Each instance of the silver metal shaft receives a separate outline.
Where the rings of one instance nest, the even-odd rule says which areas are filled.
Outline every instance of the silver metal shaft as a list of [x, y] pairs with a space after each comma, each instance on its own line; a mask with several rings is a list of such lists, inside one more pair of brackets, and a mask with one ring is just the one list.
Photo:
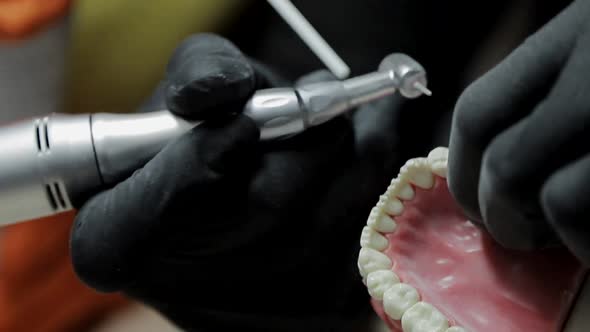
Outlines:
[[[72, 209], [80, 199], [88, 196], [107, 186], [113, 185], [125, 179], [156, 155], [164, 146], [200, 123], [187, 121], [165, 110], [159, 112], [136, 114], [96, 114], [74, 115], [54, 114], [43, 118], [27, 120], [0, 128], [0, 150], [2, 154], [0, 165], [0, 225], [13, 223], [51, 215]], [[244, 113], [252, 118], [260, 128], [262, 140], [281, 138], [299, 133], [310, 127], [321, 124], [361, 105], [394, 93], [398, 90], [404, 97], [415, 98], [423, 93], [413, 85], [417, 82], [426, 87], [425, 74], [421, 66], [407, 56], [393, 55], [388, 57], [377, 72], [346, 80], [310, 84], [292, 88], [269, 89], [256, 92], [245, 107]]]

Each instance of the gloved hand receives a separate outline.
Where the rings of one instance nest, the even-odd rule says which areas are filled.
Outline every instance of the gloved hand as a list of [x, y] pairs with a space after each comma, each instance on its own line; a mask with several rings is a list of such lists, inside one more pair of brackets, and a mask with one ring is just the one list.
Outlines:
[[[71, 237], [73, 263], [78, 274], [89, 285], [101, 291], [121, 291], [158, 309], [184, 329], [195, 331], [226, 330], [285, 331], [345, 331], [354, 329], [356, 321], [368, 312], [368, 299], [357, 272], [358, 235], [372, 206], [397, 170], [402, 159], [394, 153], [398, 143], [395, 126], [400, 97], [386, 99], [357, 111], [353, 117], [341, 117], [293, 138], [276, 142], [258, 142], [259, 132], [251, 119], [237, 114], [255, 89], [277, 85], [269, 73], [245, 57], [229, 42], [213, 35], [203, 35], [188, 39], [177, 50], [170, 62], [166, 78], [157, 96], [165, 96], [167, 108], [183, 116], [205, 120], [202, 124], [166, 147], [142, 168], [125, 181], [91, 198], [79, 211]], [[301, 80], [309, 82], [332, 78], [321, 72]]]
[[449, 152], [449, 183], [451, 192], [473, 220], [482, 224], [501, 245], [517, 249], [528, 249], [564, 244], [586, 264], [590, 264], [590, 157], [588, 145], [590, 138], [590, 45], [590, 1], [581, 0], [574, 2], [544, 27], [529, 38], [499, 65], [474, 83], [463, 93], [455, 109]]

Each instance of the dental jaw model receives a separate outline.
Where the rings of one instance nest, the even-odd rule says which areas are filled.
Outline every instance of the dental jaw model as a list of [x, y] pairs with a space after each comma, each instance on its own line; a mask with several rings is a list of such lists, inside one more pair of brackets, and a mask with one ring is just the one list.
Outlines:
[[446, 185], [447, 153], [446, 148], [436, 148], [425, 158], [418, 158], [408, 161], [372, 210], [361, 236], [361, 249], [358, 260], [358, 267], [370, 295], [374, 309], [392, 331], [401, 332], [511, 332], [534, 332], [583, 331], [565, 323], [584, 279], [585, 272], [576, 259], [562, 248], [530, 253], [507, 250], [497, 245], [489, 235], [469, 222], [451, 196]]

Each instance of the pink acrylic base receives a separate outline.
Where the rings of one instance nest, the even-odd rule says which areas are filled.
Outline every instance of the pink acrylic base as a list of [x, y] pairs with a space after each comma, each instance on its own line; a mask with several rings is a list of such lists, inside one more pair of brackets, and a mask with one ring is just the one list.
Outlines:
[[[387, 235], [390, 245], [385, 252], [393, 261], [393, 269], [402, 281], [415, 287], [421, 295], [421, 299], [433, 305], [449, 318], [451, 325], [458, 325], [472, 332], [520, 331], [559, 332], [584, 277], [585, 272], [575, 258], [565, 250], [555, 249], [526, 253], [503, 249], [494, 242], [489, 235], [473, 225], [466, 219], [449, 193], [445, 179], [437, 177], [433, 189], [425, 190], [415, 187], [416, 197], [404, 203], [403, 215], [395, 217], [398, 227], [395, 233]], [[381, 302], [373, 301], [375, 310], [388, 324], [393, 331], [401, 331], [400, 322], [391, 320], [384, 314]]]

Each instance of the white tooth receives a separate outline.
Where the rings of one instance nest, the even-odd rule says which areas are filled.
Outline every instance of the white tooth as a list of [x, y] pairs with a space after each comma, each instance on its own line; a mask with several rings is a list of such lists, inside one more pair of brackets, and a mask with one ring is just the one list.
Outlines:
[[376, 206], [375, 208], [374, 206], [369, 215], [369, 219], [376, 218], [381, 214], [382, 209]]
[[447, 161], [437, 160], [439, 161], [435, 161], [431, 162], [431, 168], [433, 173], [441, 177], [445, 178], [447, 177], [448, 167]]
[[417, 168], [413, 168], [409, 173], [409, 181], [419, 187], [425, 189], [431, 189], [434, 184], [434, 178], [432, 173], [429, 168], [422, 167]]
[[395, 195], [395, 191], [396, 192], [399, 185], [399, 180], [396, 178], [394, 178], [391, 182], [387, 189], [385, 196], [390, 197], [396, 196]]
[[367, 221], [367, 225], [371, 227], [377, 231], [385, 233], [389, 233], [393, 232], [396, 228], [396, 224], [394, 220], [384, 213], [383, 214], [383, 209], [378, 207], [374, 207], [370, 213]]
[[448, 328], [448, 322], [445, 316], [432, 305], [424, 302], [418, 302], [405, 312], [402, 317], [402, 327], [404, 332], [445, 332]]
[[381, 211], [381, 209], [377, 207], [373, 207], [373, 208], [370, 213], [367, 222], [367, 224], [370, 224], [375, 222], [374, 220], [380, 217]]
[[380, 251], [384, 250], [388, 247], [389, 243], [387, 239], [382, 235], [377, 232], [369, 226], [365, 226], [362, 231], [360, 241], [361, 247], [366, 248], [371, 248]]
[[397, 275], [393, 271], [389, 270], [380, 270], [370, 273], [367, 277], [367, 286], [369, 294], [375, 299], [381, 301], [383, 298], [383, 293], [394, 285], [399, 283], [400, 281]]
[[405, 179], [406, 175], [411, 167], [413, 166], [413, 159], [410, 159], [401, 167], [397, 178], [400, 179]]
[[388, 270], [392, 267], [392, 263], [390, 259], [384, 254], [380, 252], [370, 248], [361, 248], [359, 255], [358, 262], [358, 266], [360, 274], [365, 278], [369, 273], [380, 270]]
[[379, 200], [376, 205], [376, 207], [381, 208], [383, 208], [387, 202], [388, 201], [388, 197], [385, 195], [380, 195]]
[[396, 216], [401, 215], [403, 211], [403, 205], [399, 199], [395, 198], [391, 198], [385, 203], [384, 208], [385, 212], [391, 215]]
[[428, 156], [428, 161], [431, 167], [433, 173], [444, 178], [448, 177], [447, 176], [448, 164], [448, 149], [444, 147], [438, 147], [430, 152]]
[[408, 160], [404, 166], [404, 167], [409, 168], [417, 167], [425, 163], [426, 159], [427, 158], [411, 158], [413, 159]]
[[448, 160], [448, 148], [444, 147], [438, 147], [434, 149], [428, 154], [428, 159], [432, 161], [437, 160]]
[[444, 332], [466, 332], [468, 331], [464, 329], [464, 328], [456, 326], [452, 326], [454, 327], [451, 327]]
[[397, 191], [397, 196], [403, 200], [410, 200], [414, 198], [415, 193], [411, 186], [408, 184], [399, 184], [399, 186], [401, 186]]
[[405, 165], [401, 168], [399, 177], [401, 182], [410, 182], [424, 189], [430, 189], [434, 183], [434, 179], [431, 171], [430, 170], [430, 164], [426, 158], [415, 158], [407, 161]]
[[405, 311], [407, 310], [419, 301], [419, 295], [416, 289], [407, 284], [400, 283], [393, 286], [384, 293], [383, 298], [383, 304], [385, 312], [389, 315], [389, 317], [395, 320], [400, 320]]
[[390, 233], [394, 232], [397, 226], [396, 222], [390, 217], [386, 214], [382, 214], [379, 216], [374, 217], [376, 218], [370, 218], [368, 222], [368, 226], [369, 226], [375, 230], [384, 233]]

